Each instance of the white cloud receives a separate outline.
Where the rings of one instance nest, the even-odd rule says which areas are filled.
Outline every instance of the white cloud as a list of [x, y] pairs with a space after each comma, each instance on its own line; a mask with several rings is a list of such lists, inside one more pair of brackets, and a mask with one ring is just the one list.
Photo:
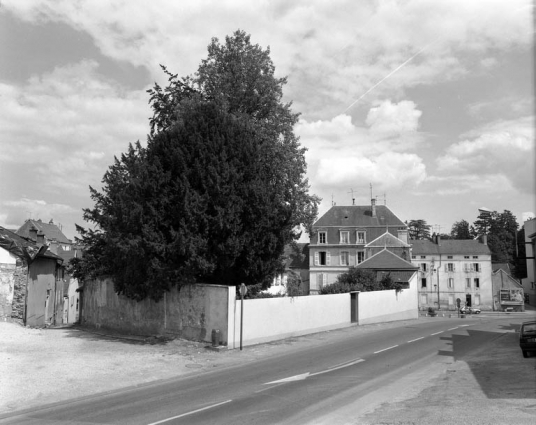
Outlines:
[[348, 187], [372, 183], [380, 189], [395, 188], [406, 186], [412, 187], [420, 184], [426, 177], [425, 165], [418, 155], [402, 151], [416, 147], [421, 138], [417, 131], [421, 114], [412, 101], [402, 101], [396, 104], [387, 99], [369, 112], [367, 123], [368, 127], [361, 127], [353, 124], [350, 115], [340, 115], [328, 121], [318, 121], [309, 122], [301, 120], [296, 129], [302, 144], [308, 148], [307, 156], [310, 180], [313, 186], [321, 188], [332, 187]]
[[[296, 108], [314, 120], [321, 117], [323, 111], [336, 116], [372, 86], [425, 46], [430, 47], [372, 91], [363, 101], [367, 103], [386, 96], [403, 96], [405, 88], [459, 78], [467, 73], [467, 67], [475, 53], [497, 50], [508, 50], [515, 46], [528, 46], [532, 41], [532, 23], [528, 0], [451, 1], [433, 2], [418, 0], [403, 2], [357, 3], [351, 0], [299, 2], [244, 1], [212, 2], [195, 1], [167, 2], [148, 2], [140, 0], [74, 2], [70, 0], [56, 1], [53, 6], [46, 0], [26, 1], [4, 0], [4, 6], [20, 18], [31, 22], [60, 21], [91, 35], [99, 48], [107, 56], [147, 67], [158, 80], [163, 78], [157, 64], [166, 63], [172, 71], [184, 75], [194, 72], [202, 58], [206, 56], [206, 47], [212, 35], [221, 38], [239, 28], [253, 34], [253, 42], [272, 47], [272, 57], [282, 75], [289, 75], [291, 80], [286, 94], [295, 101]], [[481, 64], [486, 70], [491, 63], [489, 59]]]
[[379, 106], [371, 108], [366, 118], [366, 122], [369, 127], [372, 134], [378, 135], [384, 137], [397, 136], [403, 133], [418, 131], [419, 119], [423, 112], [416, 110], [414, 102], [410, 101], [402, 101], [397, 104], [393, 104], [390, 100], [382, 102]]
[[108, 165], [113, 162], [113, 156], [125, 151], [129, 144], [144, 138], [149, 131], [148, 120], [150, 112], [147, 106], [146, 93], [142, 91], [125, 94], [116, 84], [105, 80], [96, 73], [97, 64], [91, 60], [59, 68], [46, 75], [33, 77], [22, 87], [0, 84], [0, 93], [4, 107], [0, 122], [5, 140], [10, 140], [10, 144], [4, 144], [0, 153], [0, 163], [9, 164], [17, 163], [28, 170], [24, 177], [29, 185], [38, 184], [43, 192], [63, 190], [67, 188], [87, 191], [88, 184], [98, 184]]

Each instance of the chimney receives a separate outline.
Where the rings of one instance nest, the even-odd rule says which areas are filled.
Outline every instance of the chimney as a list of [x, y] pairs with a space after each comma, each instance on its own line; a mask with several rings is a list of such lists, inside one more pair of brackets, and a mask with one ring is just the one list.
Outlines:
[[436, 235], [436, 243], [439, 247], [441, 240], [440, 235], [438, 232]]
[[44, 239], [45, 235], [42, 231], [38, 231], [36, 235], [36, 240], [37, 244], [42, 245], [46, 244]]
[[372, 217], [376, 217], [376, 199], [372, 198], [374, 199], [371, 199], [372, 214], [371, 213]]
[[29, 237], [34, 241], [38, 240], [37, 239], [37, 230], [33, 225], [29, 230]]
[[487, 234], [483, 234], [485, 235], [482, 235], [482, 239], [481, 239], [483, 244], [486, 245], [487, 245]]

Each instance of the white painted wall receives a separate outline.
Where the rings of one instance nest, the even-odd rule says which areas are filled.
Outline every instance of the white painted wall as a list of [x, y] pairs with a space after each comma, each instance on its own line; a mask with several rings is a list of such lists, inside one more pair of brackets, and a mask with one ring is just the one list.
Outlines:
[[[350, 307], [350, 293], [329, 295], [274, 298], [244, 300], [243, 333], [242, 346], [258, 344], [290, 337], [346, 327], [351, 326]], [[229, 334], [228, 349], [240, 348], [240, 326], [241, 302], [239, 298], [230, 307], [234, 313], [234, 335]], [[232, 311], [229, 316], [233, 316]]]
[[0, 264], [4, 265], [15, 266], [16, 264], [16, 256], [15, 256], [5, 249], [4, 248], [0, 248]]
[[409, 284], [409, 288], [405, 289], [397, 294], [395, 290], [391, 290], [367, 292], [360, 292], [358, 296], [358, 323], [360, 325], [418, 318], [418, 301], [417, 284], [416, 279], [419, 274], [415, 273]]

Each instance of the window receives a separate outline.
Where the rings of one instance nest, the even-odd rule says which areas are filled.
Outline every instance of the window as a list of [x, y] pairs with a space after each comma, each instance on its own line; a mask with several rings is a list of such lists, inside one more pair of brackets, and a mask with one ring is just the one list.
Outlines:
[[341, 251], [340, 254], [340, 265], [343, 266], [348, 266], [349, 264], [349, 252], [345, 251]]
[[315, 252], [315, 265], [330, 265], [330, 252], [322, 251], [318, 251], [320, 252]]
[[357, 263], [359, 264], [364, 261], [364, 252], [362, 251], [358, 251], [357, 254]]
[[471, 287], [471, 280], [470, 278], [466, 278], [466, 288], [470, 289]]
[[421, 269], [421, 271], [426, 272], [427, 270], [427, 263], [421, 263], [420, 267]]
[[327, 286], [327, 275], [323, 273], [321, 273], [317, 275], [317, 282], [318, 288], [319, 290], [323, 288], [326, 284]]
[[416, 259], [416, 256], [414, 255], [412, 255], [412, 259]]
[[480, 287], [479, 278], [474, 278], [474, 284], [476, 289], [479, 289]]
[[453, 278], [449, 278], [448, 281], [448, 288], [453, 288]]
[[455, 270], [455, 266], [454, 263], [447, 263], [445, 266], [445, 271], [452, 272], [456, 271]]
[[340, 243], [343, 244], [349, 244], [349, 231], [341, 231], [340, 234]]
[[426, 305], [427, 303], [427, 294], [421, 294], [421, 303], [422, 305]]
[[321, 244], [326, 244], [326, 232], [319, 232], [318, 237], [318, 243]]
[[453, 256], [447, 256], [448, 259], [453, 259]]
[[474, 302], [474, 303], [476, 306], [480, 305], [480, 295], [475, 295]]
[[469, 256], [464, 256], [464, 259], [468, 259], [471, 257]]
[[420, 256], [421, 259], [426, 259], [426, 256]]
[[427, 280], [426, 278], [422, 278], [421, 281], [421, 286], [422, 288], [426, 288], [427, 284]]
[[473, 268], [475, 272], [481, 272], [480, 266], [479, 263], [473, 263]]
[[366, 243], [366, 232], [364, 231], [357, 231], [357, 242], [358, 244], [362, 244]]
[[474, 256], [471, 258], [475, 259], [478, 259], [478, 256]]

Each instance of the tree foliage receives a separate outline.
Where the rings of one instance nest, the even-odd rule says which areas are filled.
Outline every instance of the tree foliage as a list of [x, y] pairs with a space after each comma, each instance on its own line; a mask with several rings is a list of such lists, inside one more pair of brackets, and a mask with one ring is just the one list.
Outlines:
[[231, 285], [242, 283], [251, 285], [268, 281], [280, 266], [284, 246], [299, 237], [299, 226], [311, 229], [317, 213], [318, 197], [309, 194], [304, 152], [292, 130], [298, 119], [287, 104], [282, 103], [282, 88], [287, 80], [275, 78], [269, 51], [251, 44], [249, 36], [238, 30], [221, 45], [216, 38], [210, 43], [208, 58], [202, 62], [196, 75], [180, 79], [163, 67], [168, 79], [168, 87], [156, 86], [149, 91], [153, 116], [150, 120], [151, 129], [146, 149], [137, 143], [118, 158], [104, 175], [102, 192], [90, 188], [94, 208], [84, 210], [84, 220], [95, 224], [95, 230], [80, 229], [81, 241], [87, 248], [85, 257], [77, 262], [75, 271], [81, 277], [93, 277], [103, 274], [113, 275], [117, 291], [138, 300], [148, 297], [158, 300], [170, 287], [200, 281]]
[[454, 239], [462, 240], [469, 239], [473, 239], [473, 236], [471, 235], [471, 231], [469, 223], [465, 220], [461, 220], [457, 222], [455, 222], [452, 226], [451, 232], [450, 236]]
[[376, 272], [372, 270], [356, 268], [356, 267], [351, 266], [348, 271], [339, 275], [336, 282], [332, 284], [326, 285], [320, 290], [320, 294], [326, 294], [347, 293], [353, 291], [360, 291], [364, 292], [369, 291], [375, 291], [393, 289], [400, 291], [403, 286], [392, 279], [390, 274], [386, 274], [379, 282], [376, 278]]
[[408, 223], [408, 230], [410, 239], [415, 240], [422, 240], [430, 238], [430, 231], [431, 227], [426, 221], [422, 219], [412, 220]]

